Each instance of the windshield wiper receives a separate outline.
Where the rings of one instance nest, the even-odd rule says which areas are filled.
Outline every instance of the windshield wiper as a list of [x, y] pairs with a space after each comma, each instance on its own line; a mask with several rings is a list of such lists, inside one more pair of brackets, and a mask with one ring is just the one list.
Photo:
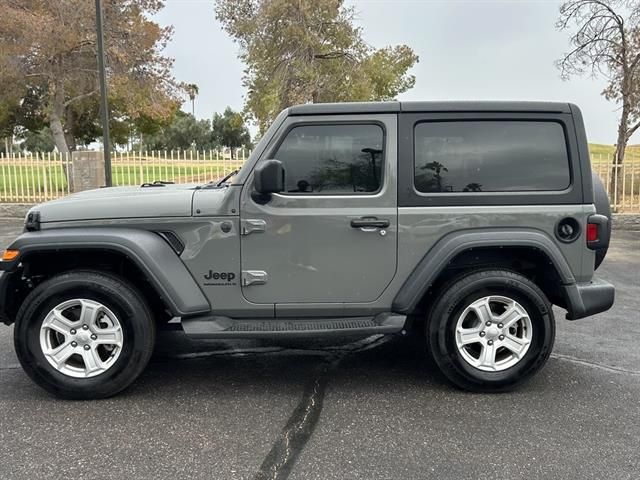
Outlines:
[[172, 181], [168, 181], [156, 180], [153, 182], [146, 182], [141, 185], [141, 187], [163, 187], [167, 185], [171, 185], [176, 183]]
[[236, 175], [241, 170], [237, 169], [235, 170], [234, 170], [227, 175], [216, 184], [216, 187], [220, 187], [222, 185], [228, 180], [232, 177]]

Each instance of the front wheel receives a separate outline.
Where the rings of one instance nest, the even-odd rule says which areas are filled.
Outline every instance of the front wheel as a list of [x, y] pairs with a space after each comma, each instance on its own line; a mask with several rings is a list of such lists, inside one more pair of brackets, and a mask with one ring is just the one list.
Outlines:
[[104, 398], [116, 394], [131, 384], [140, 374], [148, 362], [152, 352], [155, 338], [155, 324], [144, 299], [134, 287], [121, 278], [92, 271], [75, 271], [62, 274], [45, 281], [33, 290], [25, 300], [17, 316], [14, 337], [16, 352], [23, 369], [39, 385], [56, 396], [74, 399]]
[[488, 392], [507, 391], [522, 383], [542, 368], [548, 359], [555, 339], [555, 323], [551, 306], [544, 294], [535, 284], [520, 274], [505, 270], [488, 270], [469, 274], [455, 279], [445, 287], [433, 305], [426, 327], [430, 353], [443, 374], [455, 385], [466, 390]]

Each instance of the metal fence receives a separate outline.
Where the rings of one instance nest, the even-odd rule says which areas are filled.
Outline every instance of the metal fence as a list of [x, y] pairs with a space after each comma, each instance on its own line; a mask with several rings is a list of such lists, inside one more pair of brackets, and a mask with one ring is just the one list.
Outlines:
[[[243, 165], [250, 152], [242, 149], [231, 151], [228, 149], [219, 151], [114, 152], [112, 158], [112, 174], [113, 184], [117, 186], [130, 185], [137, 185], [158, 180], [180, 183], [204, 183], [217, 180]], [[69, 183], [67, 177], [71, 167], [71, 156], [57, 153], [42, 153], [5, 155], [0, 153], [0, 203], [35, 203], [62, 197], [70, 193]], [[616, 167], [619, 173], [612, 187], [611, 180], [614, 166], [612, 154], [591, 154], [592, 168], [602, 179], [608, 191], [612, 205], [617, 211], [630, 212], [640, 212], [640, 155], [628, 155], [623, 164]], [[622, 184], [619, 189], [617, 182]]]
[[179, 183], [204, 183], [217, 180], [242, 166], [250, 154], [249, 150], [239, 149], [232, 151], [227, 149], [220, 151], [193, 151], [135, 152], [115, 153], [112, 157], [112, 181], [114, 186], [135, 185], [158, 180]]
[[[112, 157], [112, 181], [114, 186], [137, 185], [158, 180], [179, 183], [204, 183], [217, 180], [243, 165], [250, 152], [243, 149], [232, 150], [227, 149], [219, 151], [164, 151], [142, 152], [113, 152]], [[59, 198], [71, 193], [68, 178], [72, 163], [70, 154], [49, 153], [17, 154], [7, 155], [0, 153], [0, 203], [35, 203]]]
[[[613, 209], [618, 212], [633, 213], [640, 213], [640, 156], [636, 155], [627, 155], [622, 165], [616, 165], [613, 161], [613, 155], [607, 155], [591, 154], [592, 170], [600, 176], [607, 191]], [[616, 176], [613, 172], [617, 172]]]
[[70, 166], [71, 159], [70, 155], [63, 155], [56, 153], [35, 153], [30, 155], [19, 154], [5, 155], [0, 153], [0, 202], [9, 203], [34, 203], [59, 198], [70, 193], [67, 176]]

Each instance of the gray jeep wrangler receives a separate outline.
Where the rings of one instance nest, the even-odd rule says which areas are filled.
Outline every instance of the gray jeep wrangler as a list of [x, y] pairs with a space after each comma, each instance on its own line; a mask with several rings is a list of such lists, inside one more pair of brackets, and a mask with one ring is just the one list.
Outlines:
[[9, 246], [0, 265], [0, 315], [5, 324], [15, 323], [15, 348], [23, 368], [35, 382], [53, 394], [69, 398], [101, 398], [121, 392], [140, 375], [152, 354], [156, 329], [179, 322], [187, 337], [203, 339], [366, 336], [416, 331], [425, 336], [428, 351], [446, 378], [461, 388], [476, 391], [507, 391], [529, 378], [545, 364], [553, 347], [555, 331], [552, 303], [566, 309], [570, 321], [608, 310], [614, 302], [614, 286], [593, 276], [604, 257], [610, 238], [611, 216], [606, 192], [591, 170], [586, 136], [580, 109], [568, 103], [492, 102], [388, 102], [375, 103], [299, 105], [281, 112], [244, 166], [234, 177], [202, 185], [145, 184], [139, 187], [107, 188], [84, 192], [37, 206], [27, 214], [24, 233]]

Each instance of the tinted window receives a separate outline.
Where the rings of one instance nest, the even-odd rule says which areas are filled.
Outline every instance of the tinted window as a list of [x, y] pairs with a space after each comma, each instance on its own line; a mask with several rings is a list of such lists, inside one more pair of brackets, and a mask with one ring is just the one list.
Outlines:
[[511, 191], [539, 191], [562, 190], [570, 185], [569, 163], [563, 127], [557, 122], [509, 121], [459, 121], [453, 122], [425, 122], [415, 126], [415, 186], [419, 192], [488, 192]]
[[273, 158], [280, 160], [285, 166], [285, 191], [291, 193], [336, 194], [375, 192], [379, 190], [382, 181], [383, 145], [384, 133], [379, 125], [343, 125], [310, 125], [295, 127], [289, 132]]

